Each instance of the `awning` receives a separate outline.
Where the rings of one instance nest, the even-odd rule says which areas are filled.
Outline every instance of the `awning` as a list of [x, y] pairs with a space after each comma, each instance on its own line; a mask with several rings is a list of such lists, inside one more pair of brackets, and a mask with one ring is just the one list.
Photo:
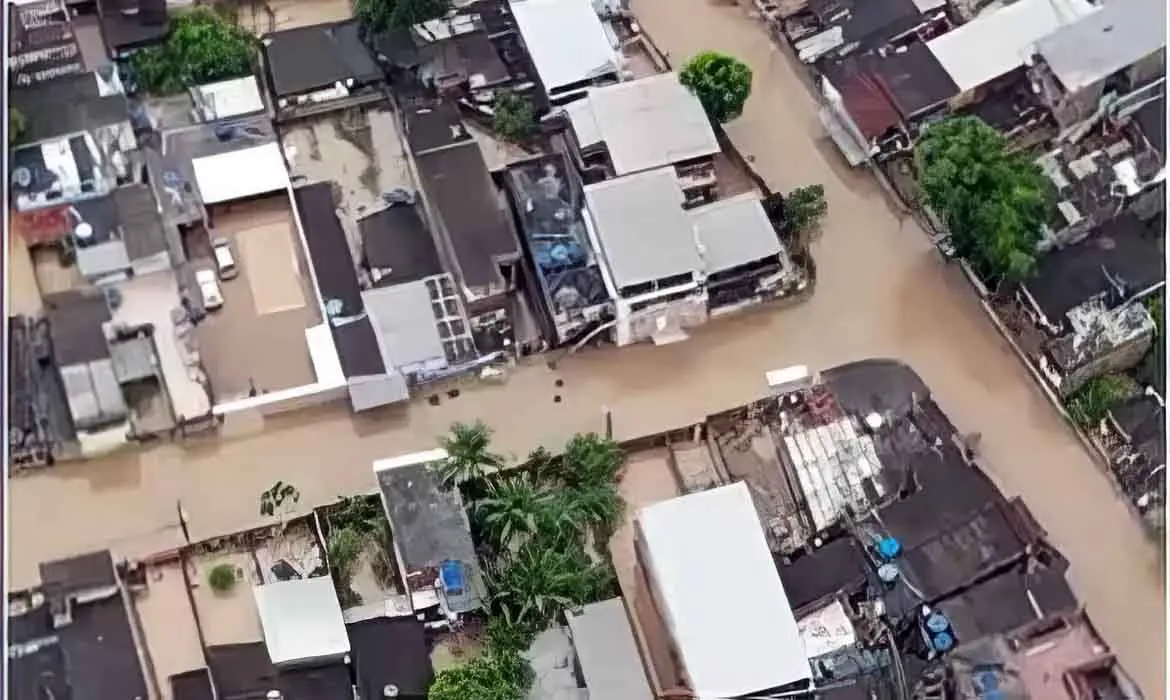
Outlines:
[[289, 183], [288, 172], [279, 144], [275, 142], [211, 156], [194, 159], [192, 165], [202, 201], [207, 205], [237, 200], [286, 189]]

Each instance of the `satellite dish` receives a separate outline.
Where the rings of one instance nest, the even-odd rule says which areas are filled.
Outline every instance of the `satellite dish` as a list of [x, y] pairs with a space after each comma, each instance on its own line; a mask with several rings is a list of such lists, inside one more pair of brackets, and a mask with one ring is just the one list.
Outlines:
[[74, 236], [81, 241], [88, 241], [92, 239], [94, 235], [94, 231], [92, 225], [85, 222], [80, 222], [74, 229]]

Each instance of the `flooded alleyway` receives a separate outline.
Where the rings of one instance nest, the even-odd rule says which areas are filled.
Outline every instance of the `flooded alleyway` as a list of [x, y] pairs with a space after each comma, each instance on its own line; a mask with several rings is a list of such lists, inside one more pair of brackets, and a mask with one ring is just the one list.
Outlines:
[[181, 500], [195, 539], [257, 523], [259, 494], [279, 479], [297, 485], [304, 509], [347, 493], [376, 489], [370, 463], [376, 458], [429, 447], [451, 421], [483, 418], [496, 429], [499, 448], [520, 456], [538, 444], [557, 446], [574, 431], [601, 429], [603, 406], [612, 410], [617, 438], [679, 425], [761, 395], [765, 370], [797, 363], [823, 368], [868, 357], [898, 357], [918, 370], [958, 427], [981, 431], [987, 464], [1007, 494], [1020, 494], [1072, 563], [1071, 580], [1101, 632], [1150, 698], [1164, 695], [1163, 590], [1158, 557], [1125, 507], [986, 319], [956, 269], [944, 265], [911, 219], [899, 220], [869, 175], [849, 170], [820, 129], [813, 103], [799, 75], [742, 8], [706, 0], [634, 0], [634, 9], [659, 46], [678, 61], [701, 49], [724, 49], [748, 61], [755, 70], [755, 89], [744, 116], [727, 130], [776, 190], [816, 183], [824, 184], [830, 212], [815, 251], [821, 279], [811, 301], [787, 310], [765, 310], [708, 325], [685, 344], [588, 352], [562, 360], [554, 371], [539, 362], [517, 370], [505, 386], [470, 388], [434, 407], [421, 399], [407, 410], [354, 419], [345, 405], [306, 411], [253, 426], [237, 426], [221, 440], [184, 447], [163, 445], [141, 454], [57, 467], [11, 483], [12, 585], [32, 584], [39, 561], [108, 545], [126, 557], [180, 544], [177, 503]]

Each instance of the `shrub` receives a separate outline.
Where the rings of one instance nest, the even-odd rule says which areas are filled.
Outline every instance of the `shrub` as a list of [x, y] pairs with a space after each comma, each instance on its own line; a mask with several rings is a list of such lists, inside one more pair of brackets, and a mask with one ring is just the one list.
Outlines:
[[698, 54], [685, 64], [680, 74], [680, 82], [696, 95], [710, 119], [719, 123], [725, 123], [740, 116], [751, 91], [753, 75], [750, 67], [737, 59], [724, 54], [709, 51]]
[[489, 650], [487, 654], [460, 665], [438, 672], [428, 694], [428, 700], [519, 700], [524, 697], [533, 680], [533, 673], [521, 656], [517, 652]]
[[535, 133], [537, 124], [533, 107], [531, 101], [525, 96], [509, 91], [504, 91], [499, 94], [493, 105], [493, 130], [501, 137], [509, 141], [517, 142], [528, 138]]
[[220, 593], [225, 593], [231, 590], [234, 586], [237, 579], [234, 566], [227, 563], [222, 563], [212, 568], [208, 576], [208, 582], [213, 591]]
[[785, 217], [790, 231], [795, 234], [805, 233], [816, 228], [827, 212], [827, 205], [824, 198], [824, 188], [820, 185], [811, 185], [798, 188], [789, 193], [784, 204]]

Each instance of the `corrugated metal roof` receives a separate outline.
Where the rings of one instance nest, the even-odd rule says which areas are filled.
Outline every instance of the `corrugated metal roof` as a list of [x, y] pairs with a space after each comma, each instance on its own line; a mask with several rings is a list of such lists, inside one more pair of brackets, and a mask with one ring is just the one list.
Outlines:
[[698, 239], [702, 246], [707, 273], [712, 274], [782, 253], [783, 249], [777, 233], [765, 213], [759, 196], [754, 193], [745, 193], [734, 197], [717, 201], [689, 211]]
[[1166, 0], [1117, 0], [1103, 4], [1101, 9], [1040, 39], [1035, 49], [1067, 91], [1074, 92], [1094, 84], [1156, 52], [1166, 46]]

